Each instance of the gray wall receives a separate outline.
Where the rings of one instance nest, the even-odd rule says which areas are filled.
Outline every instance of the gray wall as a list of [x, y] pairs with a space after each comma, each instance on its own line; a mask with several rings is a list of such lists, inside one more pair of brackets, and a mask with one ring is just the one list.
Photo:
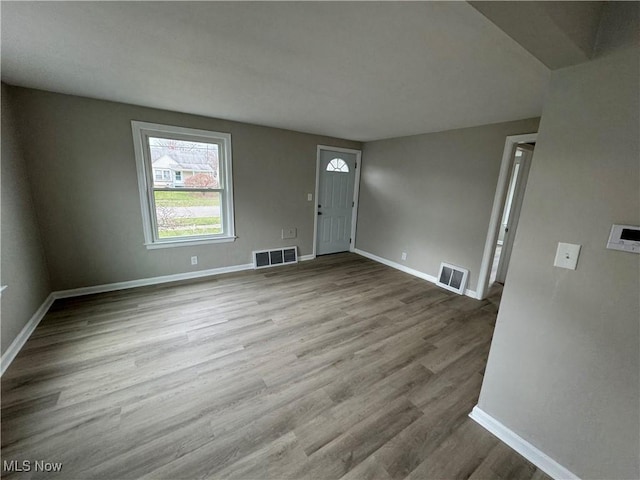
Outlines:
[[[640, 255], [604, 249], [613, 223], [640, 225], [639, 72], [639, 49], [632, 48], [603, 57], [588, 63], [554, 72], [542, 119], [525, 198], [479, 403], [482, 409], [582, 478], [640, 478], [639, 457], [640, 373]], [[582, 244], [577, 270], [571, 271], [552, 267], [559, 241]]]
[[0, 239], [0, 283], [9, 287], [2, 292], [1, 301], [1, 353], [5, 353], [8, 347], [50, 293], [49, 278], [27, 175], [27, 170], [15, 129], [12, 105], [9, 98], [6, 85], [2, 84], [1, 97], [1, 154], [2, 162], [0, 171], [1, 203], [0, 215], [2, 221]]
[[[307, 202], [307, 193], [314, 193], [317, 143], [359, 149], [360, 143], [172, 112], [20, 88], [11, 88], [10, 92], [20, 106], [19, 115], [22, 128], [28, 138], [24, 145], [37, 210], [51, 276], [51, 289], [60, 290], [249, 263], [252, 250], [294, 244], [298, 245], [300, 254], [311, 254], [313, 246], [313, 202]], [[149, 250], [144, 245], [131, 127], [131, 120], [136, 120], [232, 133], [235, 215], [237, 241], [230, 243]], [[285, 227], [297, 227], [298, 239], [281, 240], [281, 229]], [[190, 266], [191, 255], [198, 255], [198, 266]]]
[[591, 58], [596, 41], [600, 19], [605, 1], [490, 1], [482, 0], [468, 2], [476, 9], [549, 68], [555, 69], [584, 62]]
[[[360, 249], [436, 277], [442, 260], [471, 270], [468, 288], [476, 289], [506, 136], [537, 132], [538, 118], [364, 143], [356, 247]], [[407, 252], [407, 261], [400, 260], [402, 251]]]

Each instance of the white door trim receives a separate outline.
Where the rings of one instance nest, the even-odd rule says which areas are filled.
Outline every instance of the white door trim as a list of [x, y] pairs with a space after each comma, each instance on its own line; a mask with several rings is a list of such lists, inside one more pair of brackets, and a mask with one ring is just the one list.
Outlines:
[[356, 169], [354, 183], [353, 206], [352, 211], [351, 234], [351, 241], [349, 249], [350, 253], [355, 251], [357, 218], [359, 194], [360, 174], [362, 167], [361, 161], [362, 151], [360, 150], [324, 145], [317, 145], [316, 172], [316, 178], [313, 215], [314, 215], [313, 250], [313, 257], [316, 258], [317, 240], [318, 216], [319, 177], [320, 173], [320, 155], [322, 150], [326, 150], [354, 154], [356, 155]]
[[495, 247], [499, 232], [510, 177], [509, 173], [516, 144], [522, 143], [535, 142], [538, 136], [537, 132], [532, 134], [515, 135], [506, 137], [505, 145], [496, 189], [483, 256], [479, 276], [478, 283], [476, 291], [480, 300], [486, 298], [490, 286], [489, 283], [492, 265], [495, 251]]
[[[528, 149], [520, 145], [519, 150], [524, 151], [520, 164], [520, 170], [519, 177], [514, 186], [514, 195], [508, 219], [508, 227], [509, 231], [505, 233], [505, 240], [503, 244], [497, 269], [496, 280], [504, 283], [506, 273], [514, 242], [521, 210], [533, 154], [533, 148]], [[514, 169], [517, 162], [514, 158]]]

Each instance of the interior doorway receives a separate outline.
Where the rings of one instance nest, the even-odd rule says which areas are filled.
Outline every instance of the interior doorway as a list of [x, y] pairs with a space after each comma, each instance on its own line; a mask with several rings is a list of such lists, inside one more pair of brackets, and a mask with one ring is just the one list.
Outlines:
[[[502, 261], [502, 274], [506, 276], [507, 270], [521, 206], [528, 173], [531, 162], [534, 145], [537, 139], [537, 133], [510, 136], [506, 138], [498, 180], [479, 274], [477, 290], [477, 299], [483, 299], [487, 298], [490, 286], [495, 282]], [[520, 165], [514, 181], [514, 165], [517, 151], [523, 152], [518, 158], [525, 157], [526, 165]], [[505, 216], [505, 206], [510, 195], [511, 199], [507, 220], [513, 215], [512, 221], [515, 228], [506, 222], [507, 226], [503, 227]], [[513, 195], [509, 194], [510, 186], [514, 182]]]
[[489, 285], [496, 282], [504, 285], [508, 268], [523, 200], [530, 166], [535, 144], [531, 143], [517, 144], [514, 151], [511, 168], [510, 179], [501, 219], [500, 227], [496, 244]]

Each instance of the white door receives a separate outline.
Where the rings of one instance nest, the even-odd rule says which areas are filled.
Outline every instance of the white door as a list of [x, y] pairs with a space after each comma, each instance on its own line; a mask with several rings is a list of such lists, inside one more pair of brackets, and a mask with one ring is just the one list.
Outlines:
[[504, 284], [506, 276], [521, 209], [524, 197], [527, 179], [533, 153], [533, 146], [526, 144], [518, 145], [516, 151], [511, 180], [503, 214], [502, 227], [501, 235], [503, 236], [502, 249], [499, 260], [496, 276], [496, 281], [500, 283]]
[[348, 251], [350, 248], [354, 202], [354, 193], [356, 173], [356, 154], [320, 149], [318, 180], [316, 254], [320, 255]]

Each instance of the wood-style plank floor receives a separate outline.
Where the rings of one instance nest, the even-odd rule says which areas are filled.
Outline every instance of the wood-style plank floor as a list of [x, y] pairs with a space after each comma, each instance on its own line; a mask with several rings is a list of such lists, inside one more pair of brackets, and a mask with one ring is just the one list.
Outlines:
[[128, 478], [341, 479], [425, 479], [438, 478], [545, 479], [549, 478], [466, 416], [477, 401], [499, 301], [499, 290], [484, 302], [458, 296], [418, 279], [353, 254], [338, 254], [297, 265], [221, 276], [196, 282], [149, 287], [57, 301], [2, 378], [2, 461], [32, 461], [63, 462], [60, 473], [28, 472], [2, 472], [5, 478], [124, 479]]

